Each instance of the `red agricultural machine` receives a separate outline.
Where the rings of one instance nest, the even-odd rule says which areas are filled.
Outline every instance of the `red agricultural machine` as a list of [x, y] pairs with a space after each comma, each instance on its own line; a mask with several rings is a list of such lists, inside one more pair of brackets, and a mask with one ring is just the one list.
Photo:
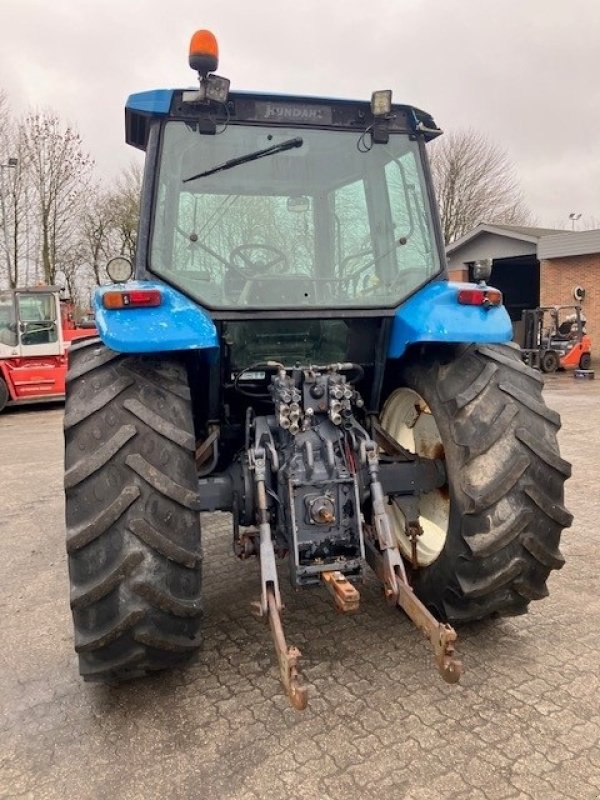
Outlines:
[[0, 292], [0, 412], [8, 405], [64, 399], [68, 349], [74, 340], [96, 334], [95, 326], [92, 321], [75, 324], [72, 304], [61, 299], [58, 287], [18, 288]]

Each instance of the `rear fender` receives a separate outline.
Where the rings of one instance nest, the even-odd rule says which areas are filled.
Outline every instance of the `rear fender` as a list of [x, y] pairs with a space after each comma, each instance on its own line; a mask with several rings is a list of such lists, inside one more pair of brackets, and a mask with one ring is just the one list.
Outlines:
[[[98, 333], [103, 343], [112, 350], [124, 353], [145, 353], [218, 348], [217, 329], [208, 313], [184, 295], [168, 285], [155, 281], [132, 281], [125, 284], [103, 286], [96, 289], [93, 302]], [[156, 307], [109, 310], [104, 307], [102, 300], [107, 291], [122, 290], [131, 291], [157, 289], [162, 293], [162, 303]]]
[[499, 343], [511, 341], [513, 336], [512, 324], [504, 306], [490, 307], [463, 305], [458, 302], [458, 291], [464, 288], [473, 288], [474, 284], [440, 281], [426, 285], [397, 309], [393, 320], [388, 353], [388, 358], [400, 358], [410, 345], [418, 343]]

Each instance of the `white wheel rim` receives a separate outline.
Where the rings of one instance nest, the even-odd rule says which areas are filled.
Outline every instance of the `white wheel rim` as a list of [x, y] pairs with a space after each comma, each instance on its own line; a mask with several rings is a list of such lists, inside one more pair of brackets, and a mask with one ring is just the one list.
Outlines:
[[[392, 438], [409, 451], [426, 458], [443, 458], [444, 452], [443, 445], [437, 425], [427, 404], [417, 392], [403, 387], [393, 392], [386, 402], [380, 417], [380, 425]], [[416, 551], [419, 566], [428, 566], [434, 562], [442, 552], [447, 537], [450, 504], [447, 491], [436, 489], [420, 497], [420, 524], [424, 532], [417, 540]], [[410, 561], [412, 556], [411, 542], [405, 532], [404, 514], [393, 501], [388, 507], [388, 514], [393, 532], [397, 539], [399, 548], [404, 557]]]

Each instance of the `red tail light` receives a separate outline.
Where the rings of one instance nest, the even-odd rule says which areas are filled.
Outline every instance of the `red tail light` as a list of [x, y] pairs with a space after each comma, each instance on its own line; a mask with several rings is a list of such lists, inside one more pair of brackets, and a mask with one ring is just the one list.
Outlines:
[[111, 310], [116, 309], [139, 307], [155, 307], [161, 305], [162, 301], [162, 293], [156, 289], [146, 289], [148, 290], [109, 291], [104, 294], [102, 300], [104, 307]]
[[465, 305], [470, 305], [481, 306], [485, 308], [501, 305], [503, 300], [502, 294], [498, 289], [474, 287], [473, 288], [459, 289], [457, 298], [459, 303]]

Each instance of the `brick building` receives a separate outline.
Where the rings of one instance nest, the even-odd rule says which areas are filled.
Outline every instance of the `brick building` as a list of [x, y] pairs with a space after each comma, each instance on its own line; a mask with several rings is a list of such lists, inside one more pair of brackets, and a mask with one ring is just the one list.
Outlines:
[[584, 289], [584, 299], [580, 302], [587, 321], [587, 331], [600, 347], [600, 230], [570, 231], [521, 226], [480, 224], [475, 229], [447, 247], [450, 280], [469, 280], [472, 262], [484, 258], [492, 258], [493, 265], [490, 283], [503, 291], [506, 306], [517, 330], [522, 310], [540, 305], [573, 305], [576, 301], [575, 294]]
[[561, 304], [573, 303], [573, 292], [576, 286], [585, 290], [585, 296], [581, 304], [587, 320], [587, 330], [593, 340], [600, 344], [600, 230], [572, 232], [563, 237], [550, 235], [541, 239], [538, 248], [538, 256], [540, 263], [540, 305]]

